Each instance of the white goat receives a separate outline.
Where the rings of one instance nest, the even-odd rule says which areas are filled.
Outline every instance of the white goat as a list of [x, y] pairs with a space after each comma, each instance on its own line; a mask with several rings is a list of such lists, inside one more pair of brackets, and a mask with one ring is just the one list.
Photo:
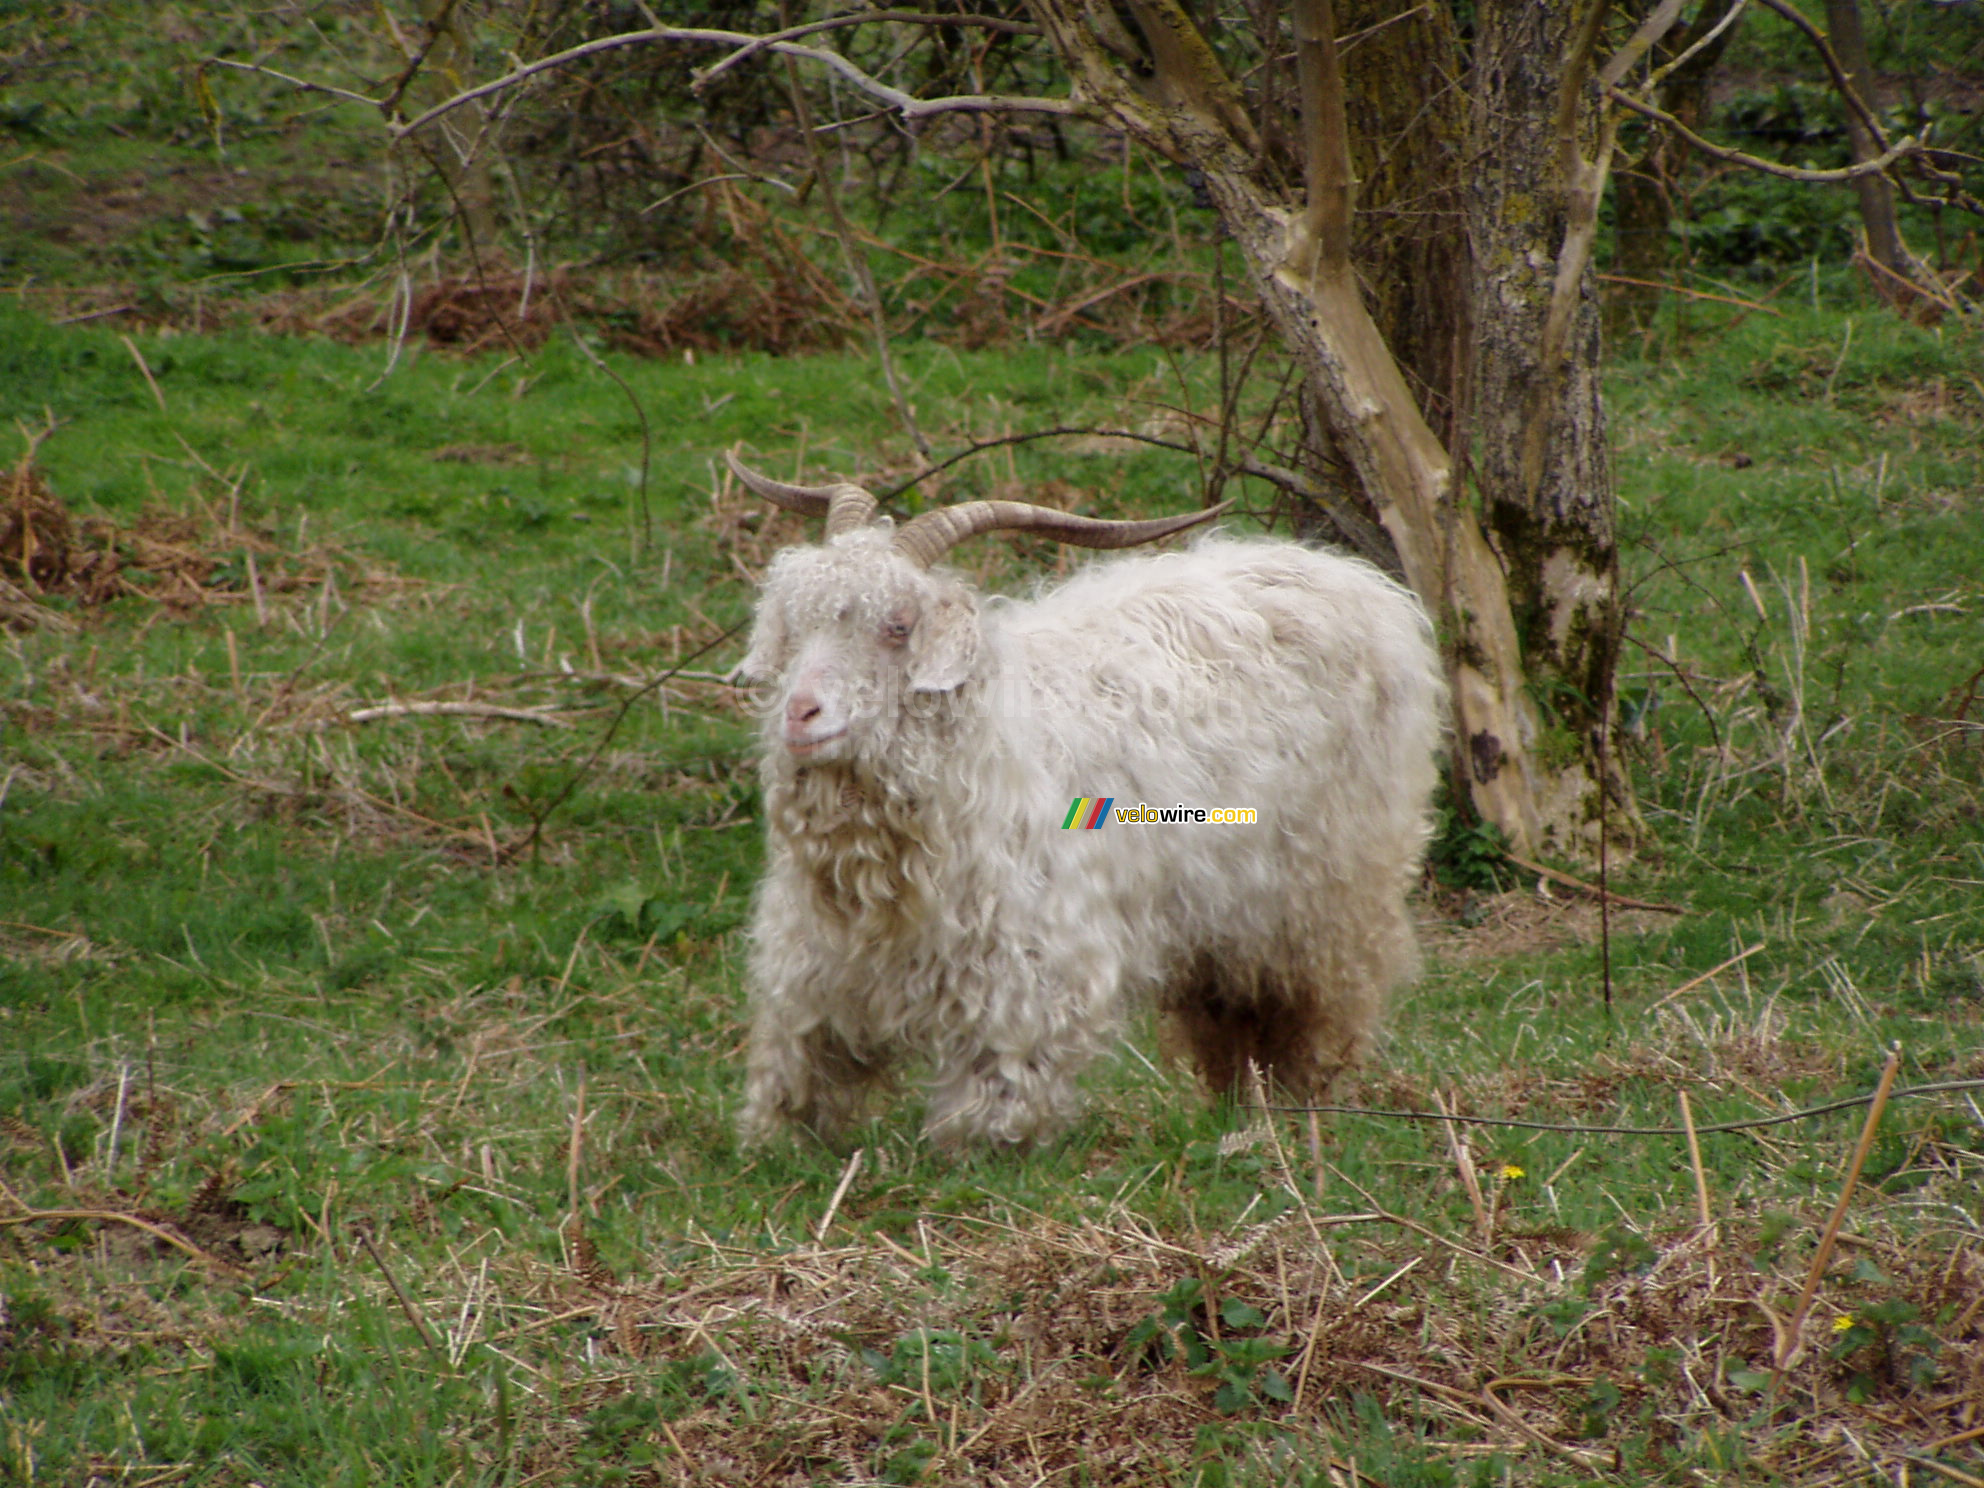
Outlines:
[[[1405, 897], [1423, 851], [1445, 702], [1428, 620], [1411, 594], [1364, 562], [1283, 541], [1207, 539], [1188, 550], [1098, 563], [1028, 602], [983, 598], [934, 561], [973, 532], [1024, 527], [1091, 548], [1144, 543], [1218, 513], [1138, 523], [1103, 522], [1012, 502], [976, 502], [921, 515], [896, 530], [859, 487], [786, 487], [731, 461], [746, 485], [780, 505], [830, 517], [823, 545], [782, 551], [769, 568], [742, 674], [776, 684], [765, 717], [762, 768], [770, 857], [757, 902], [750, 969], [753, 1014], [743, 1135], [755, 1142], [791, 1123], [831, 1134], [905, 1055], [929, 1066], [927, 1133], [939, 1141], [1032, 1142], [1077, 1110], [1076, 1076], [1107, 1044], [1134, 999], [1154, 998], [1213, 1088], [1232, 1088], [1252, 1064], [1289, 1091], [1313, 1092], [1368, 1050], [1386, 992], [1417, 969]], [[1254, 825], [1062, 825], [1081, 797], [1258, 811]]]

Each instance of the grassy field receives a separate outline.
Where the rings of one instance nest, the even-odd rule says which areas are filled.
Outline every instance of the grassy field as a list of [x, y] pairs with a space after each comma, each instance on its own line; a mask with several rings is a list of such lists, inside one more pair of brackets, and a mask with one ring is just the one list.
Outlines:
[[[946, 1158], [924, 1149], [906, 1097], [839, 1149], [737, 1150], [742, 925], [760, 852], [748, 716], [723, 682], [758, 569], [802, 524], [760, 512], [712, 472], [718, 451], [744, 439], [778, 470], [909, 469], [883, 390], [859, 358], [596, 361], [559, 339], [520, 363], [334, 344], [53, 326], [0, 301], [0, 410], [21, 428], [5, 491], [6, 577], [0, 775], [0, 1476], [23, 1483], [1031, 1482], [1176, 1484], [1971, 1481], [1984, 1475], [1984, 1120], [1970, 1091], [1889, 1104], [1784, 1374], [1772, 1373], [1866, 1110], [1686, 1140], [1332, 1115], [1317, 1123], [1207, 1104], [1142, 1027], [1095, 1077], [1086, 1121], [1045, 1152]], [[1350, 1103], [1577, 1125], [1677, 1126], [1763, 1116], [1872, 1090], [1893, 1045], [1902, 1086], [1984, 1077], [1984, 463], [1976, 334], [1907, 328], [1866, 307], [1803, 304], [1774, 315], [1703, 307], [1611, 380], [1638, 643], [1627, 672], [1645, 842], [1613, 887], [1679, 910], [1614, 910], [1607, 1009], [1594, 903], [1451, 843], [1420, 904], [1431, 961]], [[966, 354], [927, 345], [905, 353], [914, 398], [941, 445], [1051, 421], [1160, 427], [1213, 376], [1197, 361], [1040, 348]], [[1173, 457], [1091, 437], [982, 456], [933, 495], [1077, 493], [1102, 513], [1177, 508], [1196, 477]], [[958, 555], [988, 585], [1018, 589], [1068, 560], [1048, 546], [989, 541]]]
[[[1677, 301], [1608, 373], [1632, 609], [1623, 690], [1642, 828], [1612, 909], [1450, 831], [1417, 901], [1430, 965], [1341, 1111], [1318, 1118], [1209, 1103], [1142, 1024], [1092, 1076], [1086, 1119], [1045, 1151], [943, 1157], [921, 1143], [913, 1089], [837, 1148], [738, 1149], [743, 929], [762, 850], [750, 714], [726, 681], [763, 564], [807, 527], [745, 498], [717, 470], [740, 441], [776, 473], [906, 475], [919, 464], [868, 358], [710, 353], [711, 346], [858, 343], [865, 326], [802, 211], [780, 223], [739, 205], [685, 273], [699, 227], [680, 204], [666, 274], [594, 264], [627, 242], [563, 238], [525, 345], [473, 356], [432, 344], [502, 340], [440, 256], [417, 264], [418, 303], [390, 299], [382, 217], [419, 219], [400, 247], [428, 252], [446, 197], [387, 168], [365, 111], [197, 64], [228, 54], [368, 88], [395, 68], [372, 8], [0, 4], [0, 610], [0, 1482], [69, 1485], [811, 1483], [1338, 1485], [1984, 1483], [1984, 665], [1984, 343], [1975, 327], [1901, 325], [1837, 273], [1729, 258], [1719, 300]], [[1063, 423], [1173, 436], [1220, 402], [1218, 357], [1153, 347], [1203, 343], [1213, 321], [1210, 223], [1181, 184], [1124, 154], [971, 171], [932, 148], [873, 225], [909, 399], [937, 449]], [[1127, 516], [1197, 501], [1189, 460], [1095, 433], [989, 451], [919, 488], [916, 501], [1016, 495]], [[1838, 238], [1847, 198], [1758, 187], [1698, 237], [1798, 225], [1793, 259]], [[996, 538], [954, 555], [985, 586], [1016, 593], [1079, 560], [1046, 543]], [[1890, 1058], [1900, 1095], [1864, 1135], [1868, 1105], [1720, 1131], [1874, 1091]], [[549, 138], [516, 158], [526, 186], [571, 153]], [[1472, 1118], [1457, 1130], [1391, 1115], [1444, 1105]], [[398, 351], [371, 336], [404, 308], [417, 331]], [[1262, 414], [1279, 370], [1265, 356], [1246, 407]]]

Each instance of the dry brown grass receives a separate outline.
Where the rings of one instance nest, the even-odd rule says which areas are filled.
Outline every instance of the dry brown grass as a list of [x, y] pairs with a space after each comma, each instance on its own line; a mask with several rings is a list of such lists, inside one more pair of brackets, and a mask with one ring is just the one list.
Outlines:
[[[1089, 1474], [1120, 1482], [1159, 1480], [1196, 1456], [1199, 1430], [1220, 1420], [1215, 1380], [1132, 1340], [1181, 1278], [1204, 1283], [1188, 1324], [1215, 1341], [1228, 1298], [1266, 1314], [1258, 1336], [1283, 1340], [1294, 1401], [1266, 1413], [1319, 1460], [1344, 1401], [1368, 1395], [1394, 1420], [1427, 1422], [1435, 1455], [1561, 1464], [1604, 1474], [1629, 1436], [1644, 1465], [1714, 1432], [1739, 1438], [1752, 1463], [1792, 1481], [1817, 1482], [1873, 1464], [1893, 1464], [1976, 1428], [1984, 1411], [1984, 1263], [1970, 1248], [1902, 1240], [1877, 1223], [1852, 1238], [1795, 1365], [1772, 1380], [1771, 1354], [1803, 1261], [1793, 1245], [1776, 1252], [1753, 1221], [1651, 1228], [1613, 1275], [1592, 1264], [1594, 1237], [1558, 1230], [1500, 1232], [1486, 1249], [1424, 1234], [1376, 1213], [1321, 1213], [1303, 1205], [1271, 1222], [1182, 1243], [1122, 1211], [1081, 1222], [932, 1214], [905, 1233], [784, 1251], [698, 1240], [662, 1276], [616, 1280], [579, 1244], [565, 1267], [497, 1254], [486, 1271], [466, 1256], [457, 1270], [474, 1292], [426, 1299], [429, 1318], [473, 1317], [451, 1351], [486, 1342], [552, 1379], [546, 1342], [583, 1338], [584, 1380], [565, 1400], [584, 1415], [629, 1392], [651, 1391], [658, 1365], [716, 1369], [726, 1385], [677, 1398], [666, 1408], [668, 1439], [707, 1480], [800, 1485], [873, 1467], [912, 1442], [930, 1451], [925, 1480], [1029, 1484]], [[1907, 1346], [1881, 1342], [1837, 1358], [1834, 1325], [1855, 1295], [1968, 1321], [1952, 1331], [1933, 1390], [1911, 1387]], [[549, 1421], [523, 1465], [553, 1475], [567, 1468], [581, 1433]]]
[[244, 518], [239, 506], [241, 478], [214, 477], [226, 503], [192, 494], [184, 506], [151, 505], [129, 521], [76, 514], [47, 483], [33, 462], [34, 438], [24, 456], [0, 478], [0, 628], [75, 630], [78, 612], [86, 614], [120, 598], [151, 600], [169, 614], [182, 615], [210, 607], [249, 606], [264, 623], [273, 600], [308, 592], [323, 605], [340, 604], [338, 585], [351, 594], [378, 594], [404, 583], [375, 562], [320, 539], [309, 544], [283, 543], [272, 527]]

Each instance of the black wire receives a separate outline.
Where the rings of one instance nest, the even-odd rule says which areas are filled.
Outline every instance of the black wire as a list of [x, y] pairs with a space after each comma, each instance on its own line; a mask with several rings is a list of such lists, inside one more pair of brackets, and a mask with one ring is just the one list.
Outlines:
[[[1269, 1105], [1257, 1109], [1286, 1113], [1325, 1113], [1364, 1115], [1384, 1118], [1455, 1123], [1596, 1135], [1685, 1136], [1688, 1128], [1579, 1125], [1421, 1111], [1391, 1110], [1342, 1105], [1291, 1106]], [[1696, 1126], [1695, 1134], [1731, 1132], [1779, 1125], [1873, 1103], [1874, 1092], [1775, 1116]], [[1935, 1093], [1984, 1088], [1984, 1079], [1968, 1079], [1893, 1089], [1889, 1100]]]

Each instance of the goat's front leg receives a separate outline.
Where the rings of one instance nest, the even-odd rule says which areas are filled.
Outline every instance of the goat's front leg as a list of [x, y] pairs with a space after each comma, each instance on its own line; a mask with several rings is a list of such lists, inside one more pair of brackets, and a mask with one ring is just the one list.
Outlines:
[[925, 1131], [931, 1141], [952, 1151], [979, 1142], [1023, 1147], [1043, 1140], [1065, 1128], [1080, 1111], [1076, 1078], [1085, 1060], [1055, 1059], [1037, 1051], [1026, 1055], [982, 1049], [940, 1064], [931, 1083]]
[[887, 1060], [877, 1053], [857, 1049], [825, 1023], [795, 1030], [790, 1020], [792, 1010], [768, 1003], [759, 1007], [752, 1029], [747, 1070], [745, 1105], [739, 1121], [740, 1135], [747, 1144], [759, 1144], [794, 1126], [829, 1139], [859, 1117], [868, 1094], [887, 1077]]

